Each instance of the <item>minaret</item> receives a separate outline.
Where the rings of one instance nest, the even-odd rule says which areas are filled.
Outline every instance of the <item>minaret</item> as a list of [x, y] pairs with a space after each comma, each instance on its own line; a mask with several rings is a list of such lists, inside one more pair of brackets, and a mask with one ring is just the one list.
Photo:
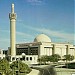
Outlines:
[[10, 25], [10, 55], [11, 57], [15, 57], [16, 53], [16, 47], [15, 42], [16, 38], [15, 33], [16, 35], [16, 29], [15, 31], [16, 27], [16, 13], [14, 13], [14, 4], [12, 4], [11, 9], [11, 13], [9, 13]]

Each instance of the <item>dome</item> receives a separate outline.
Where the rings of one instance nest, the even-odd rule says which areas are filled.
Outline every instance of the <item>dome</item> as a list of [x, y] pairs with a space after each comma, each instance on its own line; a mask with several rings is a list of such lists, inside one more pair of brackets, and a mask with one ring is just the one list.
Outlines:
[[34, 40], [34, 42], [51, 42], [51, 40], [48, 36], [44, 34], [41, 34], [37, 36]]
[[25, 56], [25, 53], [22, 53], [22, 56]]

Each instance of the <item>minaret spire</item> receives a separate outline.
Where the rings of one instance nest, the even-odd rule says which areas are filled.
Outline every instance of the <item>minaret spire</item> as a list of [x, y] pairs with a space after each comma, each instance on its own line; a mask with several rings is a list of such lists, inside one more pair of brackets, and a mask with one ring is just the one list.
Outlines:
[[14, 13], [14, 4], [12, 4], [11, 9], [11, 13]]

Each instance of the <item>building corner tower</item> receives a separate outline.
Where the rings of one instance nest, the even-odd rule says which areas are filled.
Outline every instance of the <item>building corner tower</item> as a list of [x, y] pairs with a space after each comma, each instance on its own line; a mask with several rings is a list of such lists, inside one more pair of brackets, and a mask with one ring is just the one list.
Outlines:
[[[15, 46], [16, 42], [15, 44], [16, 40], [16, 35], [15, 37], [16, 31], [16, 13], [14, 13], [14, 4], [12, 4], [11, 7], [11, 13], [9, 13], [10, 25], [10, 54], [11, 58], [14, 58], [15, 58], [16, 54], [16, 44]], [[13, 59], [11, 59], [11, 60], [12, 60]]]

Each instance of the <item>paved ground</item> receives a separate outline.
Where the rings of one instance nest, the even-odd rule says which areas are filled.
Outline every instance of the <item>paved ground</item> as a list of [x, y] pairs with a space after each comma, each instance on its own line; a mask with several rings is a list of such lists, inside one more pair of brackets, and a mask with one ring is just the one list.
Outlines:
[[[57, 75], [75, 75], [75, 69], [73, 70], [62, 69], [62, 70], [57, 68], [56, 71], [57, 69]], [[39, 75], [39, 71], [34, 69], [32, 69], [32, 71], [27, 75]]]
[[50, 66], [40, 67], [34, 67], [32, 68], [40, 71], [39, 75], [56, 75], [56, 71], [54, 70], [53, 66], [49, 65]]
[[39, 70], [32, 69], [32, 71], [28, 74], [26, 75], [38, 75], [39, 74]]
[[[75, 75], [75, 69], [71, 69], [63, 68], [54, 68], [56, 71], [57, 75]], [[32, 71], [27, 75], [39, 75], [40, 72], [39, 69], [40, 67], [38, 67], [36, 71], [36, 69], [32, 69]], [[49, 70], [47, 70], [49, 68], [46, 68], [46, 70], [45, 69], [41, 71], [41, 74], [40, 75], [50, 75]], [[43, 67], [41, 67], [41, 68], [42, 68]], [[47, 74], [47, 72], [48, 72], [48, 73]]]
[[75, 69], [71, 69], [61, 68], [56, 68], [57, 75], [75, 75]]

